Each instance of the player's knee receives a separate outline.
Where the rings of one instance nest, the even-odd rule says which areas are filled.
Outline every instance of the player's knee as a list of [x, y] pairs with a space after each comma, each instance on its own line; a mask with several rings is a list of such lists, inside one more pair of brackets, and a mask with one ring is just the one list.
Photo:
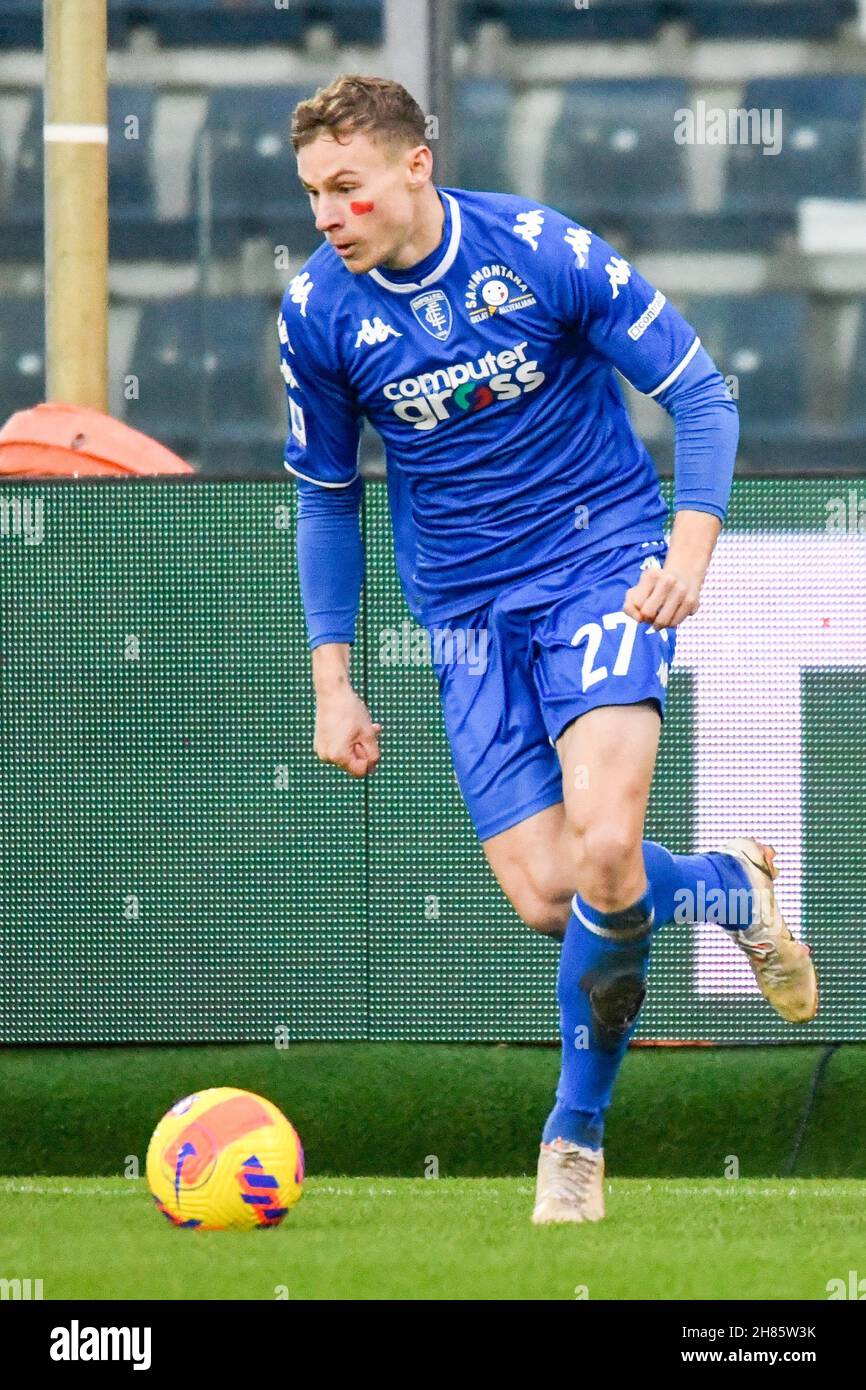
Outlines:
[[642, 840], [640, 831], [632, 828], [623, 822], [600, 822], [585, 829], [580, 836], [580, 861], [582, 876], [592, 878], [596, 892], [610, 893], [615, 896], [625, 870], [635, 856], [640, 854]]

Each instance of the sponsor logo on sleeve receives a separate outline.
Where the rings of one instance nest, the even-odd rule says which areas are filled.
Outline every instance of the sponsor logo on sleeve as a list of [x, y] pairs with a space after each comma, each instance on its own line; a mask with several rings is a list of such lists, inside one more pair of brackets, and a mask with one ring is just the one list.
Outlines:
[[637, 341], [658, 316], [666, 303], [666, 296], [658, 290], [644, 312], [628, 329], [628, 335], [633, 341]]

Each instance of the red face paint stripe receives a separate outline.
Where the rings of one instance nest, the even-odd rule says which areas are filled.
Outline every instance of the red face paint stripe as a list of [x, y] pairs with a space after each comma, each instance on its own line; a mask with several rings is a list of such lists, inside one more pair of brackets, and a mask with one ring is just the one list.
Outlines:
[[363, 215], [372, 212], [374, 208], [374, 202], [350, 202], [350, 211], [355, 215]]

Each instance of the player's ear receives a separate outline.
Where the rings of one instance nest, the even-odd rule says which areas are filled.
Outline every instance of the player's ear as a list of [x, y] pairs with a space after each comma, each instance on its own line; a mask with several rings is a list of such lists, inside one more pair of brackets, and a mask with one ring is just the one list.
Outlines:
[[433, 155], [428, 145], [420, 145], [409, 150], [406, 159], [406, 166], [410, 189], [415, 190], [420, 188], [431, 178], [433, 166]]

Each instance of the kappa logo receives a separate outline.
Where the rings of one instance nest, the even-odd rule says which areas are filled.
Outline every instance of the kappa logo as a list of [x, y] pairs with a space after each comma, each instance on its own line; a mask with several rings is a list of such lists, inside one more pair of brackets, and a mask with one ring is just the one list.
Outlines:
[[453, 311], [445, 292], [440, 289], [434, 289], [415, 296], [409, 303], [418, 323], [430, 334], [439, 341], [445, 341], [450, 334], [453, 324]]
[[310, 294], [314, 286], [308, 272], [303, 272], [293, 278], [289, 286], [289, 291], [292, 302], [300, 306], [301, 316], [306, 318], [307, 307]]
[[284, 344], [289, 352], [294, 356], [294, 350], [292, 346], [282, 312], [278, 316], [278, 334], [280, 342]]
[[466, 289], [465, 306], [472, 324], [484, 323], [496, 313], [503, 315], [513, 313], [536, 304], [537, 300], [526, 284], [511, 268], [501, 264], [490, 264], [482, 267], [471, 276]]
[[614, 255], [605, 266], [605, 270], [608, 276], [612, 292], [612, 297], [615, 301], [619, 294], [619, 288], [626, 285], [629, 281], [631, 276], [631, 266], [625, 259]]
[[370, 346], [385, 343], [389, 337], [399, 338], [403, 335], [389, 324], [385, 324], [380, 316], [376, 316], [371, 320], [364, 318], [361, 328], [358, 332], [355, 343], [356, 350], [363, 344]]
[[517, 215], [514, 227], [512, 229], [513, 233], [521, 238], [531, 246], [533, 251], [537, 251], [540, 237], [543, 229], [545, 218], [544, 213], [539, 209], [533, 209]]
[[280, 371], [287, 386], [292, 389], [299, 389], [299, 383], [289, 363], [285, 360], [281, 360], [280, 365]]
[[576, 264], [579, 269], [585, 269], [588, 265], [589, 255], [592, 239], [592, 233], [583, 227], [572, 227], [567, 230], [563, 238], [572, 250], [574, 254]]

